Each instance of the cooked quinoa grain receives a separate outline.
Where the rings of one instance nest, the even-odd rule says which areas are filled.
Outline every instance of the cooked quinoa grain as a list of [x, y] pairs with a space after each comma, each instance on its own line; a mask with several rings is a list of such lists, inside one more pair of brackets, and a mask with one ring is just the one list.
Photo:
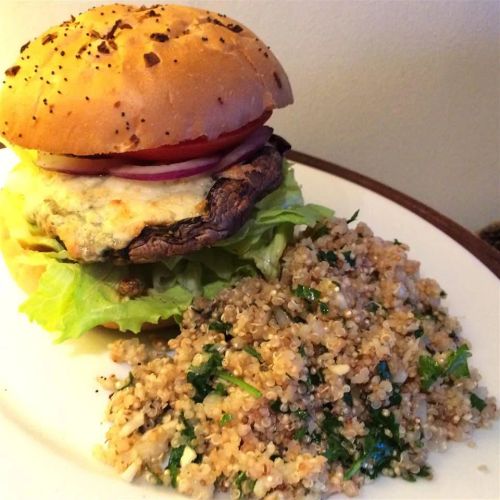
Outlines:
[[117, 341], [110, 347], [113, 361], [130, 363], [131, 373], [123, 381], [111, 377], [102, 382], [112, 393], [106, 415], [111, 425], [99, 455], [129, 481], [140, 475], [155, 484], [175, 487], [181, 493], [209, 499], [218, 490], [230, 491], [232, 498], [298, 499], [324, 497], [337, 492], [355, 496], [366, 479], [381, 475], [412, 480], [433, 475], [425, 460], [430, 449], [445, 449], [447, 440], [467, 440], [474, 428], [485, 426], [498, 416], [497, 403], [478, 386], [479, 374], [468, 365], [469, 345], [460, 335], [460, 324], [448, 314], [441, 302], [445, 294], [436, 281], [419, 277], [419, 263], [408, 258], [406, 245], [377, 238], [363, 222], [350, 230], [345, 220], [335, 219], [309, 232], [285, 252], [280, 280], [269, 282], [257, 277], [243, 279], [235, 287], [224, 290], [212, 301], [198, 300], [182, 319], [181, 332], [175, 339], [142, 343], [138, 339]]

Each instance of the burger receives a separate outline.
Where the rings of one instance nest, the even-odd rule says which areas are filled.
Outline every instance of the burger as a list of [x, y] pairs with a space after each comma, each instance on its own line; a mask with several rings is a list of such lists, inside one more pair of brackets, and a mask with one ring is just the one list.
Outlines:
[[17, 154], [20, 161], [11, 172], [0, 194], [1, 246], [6, 261], [16, 281], [30, 294], [20, 309], [47, 330], [57, 332], [59, 341], [76, 337], [99, 324], [137, 332], [149, 325], [178, 318], [197, 296], [210, 297], [242, 276], [260, 273], [268, 277], [276, 276], [278, 263], [296, 224], [313, 225], [329, 213], [316, 205], [304, 205], [299, 188], [283, 156], [290, 145], [265, 124], [274, 110], [294, 102], [288, 77], [272, 52], [254, 33], [240, 23], [221, 14], [175, 5], [137, 6], [114, 4], [93, 8], [54, 27], [21, 47], [17, 61], [7, 69], [0, 93], [0, 140]]

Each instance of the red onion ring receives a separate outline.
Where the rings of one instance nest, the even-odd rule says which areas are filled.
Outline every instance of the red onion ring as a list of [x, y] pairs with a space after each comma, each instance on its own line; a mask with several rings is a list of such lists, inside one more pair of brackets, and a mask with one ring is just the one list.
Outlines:
[[38, 157], [36, 161], [37, 165], [45, 169], [62, 173], [77, 175], [98, 175], [107, 174], [110, 168], [116, 167], [123, 165], [123, 161], [111, 158], [90, 158], [70, 156], [59, 155], [43, 152], [39, 152]]
[[264, 146], [271, 136], [273, 132], [273, 128], [266, 126], [262, 126], [251, 134], [241, 143], [224, 156], [221, 160], [216, 169], [217, 172], [228, 167], [242, 162], [250, 157], [254, 153]]
[[243, 162], [264, 146], [271, 136], [274, 129], [267, 126], [262, 126], [256, 130], [241, 143], [224, 155], [216, 155], [170, 164], [141, 166], [143, 165], [124, 165], [123, 160], [112, 158], [90, 158], [56, 155], [40, 152], [37, 163], [42, 168], [63, 173], [77, 175], [107, 175], [134, 180], [157, 181], [173, 180], [201, 174], [214, 173], [225, 169], [233, 165]]
[[210, 157], [200, 158], [183, 162], [165, 165], [140, 166], [134, 165], [130, 165], [109, 169], [109, 175], [124, 178], [136, 180], [154, 181], [171, 180], [192, 176], [208, 172], [218, 165], [221, 158], [219, 155]]

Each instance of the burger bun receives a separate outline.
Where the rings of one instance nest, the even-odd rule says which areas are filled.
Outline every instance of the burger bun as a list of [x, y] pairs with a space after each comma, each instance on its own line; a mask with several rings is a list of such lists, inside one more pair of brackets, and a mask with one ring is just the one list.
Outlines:
[[269, 48], [250, 30], [228, 17], [204, 10], [174, 5], [147, 7], [112, 4], [94, 8], [51, 29], [24, 46], [15, 64], [7, 70], [4, 84], [0, 93], [0, 137], [20, 146], [58, 154], [90, 155], [143, 150], [203, 138], [209, 140], [238, 129], [269, 111], [291, 104], [293, 99], [287, 75]]

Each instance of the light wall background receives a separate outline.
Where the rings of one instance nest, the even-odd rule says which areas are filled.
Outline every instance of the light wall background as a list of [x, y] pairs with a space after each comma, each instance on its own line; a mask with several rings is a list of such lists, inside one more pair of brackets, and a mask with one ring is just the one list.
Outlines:
[[[295, 94], [295, 105], [274, 114], [272, 121], [277, 130], [290, 141], [295, 149], [332, 161], [381, 181], [414, 197], [474, 231], [500, 217], [500, 0], [399, 0], [239, 0], [177, 1], [220, 11], [238, 19], [252, 29], [269, 44], [288, 72]], [[23, 43], [51, 25], [100, 2], [48, 1], [0, 1], [0, 70], [10, 66]], [[335, 193], [332, 189], [331, 196], [334, 205]]]

